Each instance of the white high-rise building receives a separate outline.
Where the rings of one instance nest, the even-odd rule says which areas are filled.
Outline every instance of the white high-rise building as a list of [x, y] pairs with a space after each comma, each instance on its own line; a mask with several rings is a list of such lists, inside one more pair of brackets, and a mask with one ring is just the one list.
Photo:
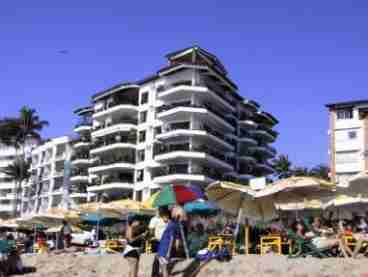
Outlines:
[[22, 214], [42, 213], [53, 207], [58, 207], [62, 205], [63, 198], [73, 196], [71, 187], [66, 187], [65, 184], [68, 185], [68, 181], [65, 182], [65, 167], [66, 161], [70, 160], [72, 153], [71, 139], [65, 136], [65, 137], [54, 138], [33, 149], [31, 156], [31, 177], [28, 183], [23, 186], [22, 195]]
[[92, 106], [76, 111], [83, 118], [75, 130], [89, 144], [84, 146], [82, 156], [87, 158], [75, 165], [72, 183], [79, 184], [88, 184], [88, 191], [92, 200], [105, 195], [110, 200], [129, 197], [138, 200], [144, 200], [161, 187], [168, 184], [194, 184], [203, 187], [216, 180], [229, 180], [245, 183], [252, 177], [272, 174], [273, 170], [268, 161], [276, 155], [276, 151], [270, 144], [276, 140], [278, 133], [272, 129], [278, 122], [272, 115], [261, 110], [260, 105], [239, 95], [237, 86], [231, 81], [225, 68], [217, 57], [203, 49], [195, 46], [167, 54], [168, 65], [149, 77], [137, 82], [123, 83], [96, 94], [92, 98]]
[[332, 180], [343, 185], [347, 185], [348, 182], [357, 175], [366, 172], [368, 175], [368, 100], [362, 100], [358, 101], [354, 101], [334, 103], [326, 105], [329, 110], [330, 121], [329, 134], [330, 147], [329, 148], [331, 175]]

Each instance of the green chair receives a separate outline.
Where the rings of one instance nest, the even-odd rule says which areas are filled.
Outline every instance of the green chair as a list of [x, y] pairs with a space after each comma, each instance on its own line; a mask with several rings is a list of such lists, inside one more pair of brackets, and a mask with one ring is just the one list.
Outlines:
[[319, 249], [309, 240], [305, 239], [301, 237], [293, 231], [289, 229], [287, 233], [289, 240], [290, 238], [293, 242], [292, 246], [292, 250], [289, 255], [289, 258], [294, 258], [310, 256], [321, 258], [331, 257], [330, 249]]
[[7, 254], [11, 253], [11, 251], [15, 249], [15, 243], [14, 241], [4, 240], [0, 240], [0, 253], [3, 254]]

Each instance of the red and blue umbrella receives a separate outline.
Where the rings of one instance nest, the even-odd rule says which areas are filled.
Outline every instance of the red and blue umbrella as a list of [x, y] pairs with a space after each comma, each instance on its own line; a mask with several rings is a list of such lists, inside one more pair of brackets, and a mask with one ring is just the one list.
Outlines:
[[153, 206], [156, 207], [176, 205], [184, 205], [184, 204], [201, 198], [204, 194], [200, 190], [193, 186], [175, 185], [169, 185], [164, 187], [160, 193], [159, 192], [153, 202]]

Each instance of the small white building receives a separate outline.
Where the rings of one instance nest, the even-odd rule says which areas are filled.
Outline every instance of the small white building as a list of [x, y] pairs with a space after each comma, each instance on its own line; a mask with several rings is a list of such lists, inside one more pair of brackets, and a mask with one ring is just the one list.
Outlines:
[[359, 101], [353, 101], [328, 104], [326, 106], [329, 110], [330, 123], [329, 132], [329, 141], [330, 143], [329, 150], [331, 173], [332, 180], [342, 185], [346, 185], [355, 175], [368, 171], [368, 100], [361, 100]]

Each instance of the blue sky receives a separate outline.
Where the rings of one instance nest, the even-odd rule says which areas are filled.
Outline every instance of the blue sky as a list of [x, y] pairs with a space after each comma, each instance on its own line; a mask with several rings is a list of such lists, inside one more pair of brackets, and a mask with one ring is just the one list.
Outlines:
[[[156, 71], [166, 63], [163, 56], [170, 51], [197, 44], [214, 53], [223, 61], [231, 77], [238, 85], [243, 96], [258, 101], [266, 111], [273, 113], [280, 121], [279, 127], [280, 137], [275, 145], [279, 152], [288, 154], [295, 164], [309, 166], [327, 162], [327, 112], [324, 105], [329, 102], [368, 98], [367, 90], [368, 38], [368, 1], [349, 1], [336, 0], [284, 1], [192, 1], [99, 1], [71, 0], [57, 1], [35, 0], [31, 1], [0, 1], [0, 116], [14, 115], [24, 103], [37, 109], [42, 117], [50, 121], [51, 126], [42, 133], [47, 137], [71, 134], [76, 119], [72, 112], [76, 108], [87, 104], [91, 95], [118, 82], [138, 80]], [[67, 49], [67, 54], [59, 53]]]

